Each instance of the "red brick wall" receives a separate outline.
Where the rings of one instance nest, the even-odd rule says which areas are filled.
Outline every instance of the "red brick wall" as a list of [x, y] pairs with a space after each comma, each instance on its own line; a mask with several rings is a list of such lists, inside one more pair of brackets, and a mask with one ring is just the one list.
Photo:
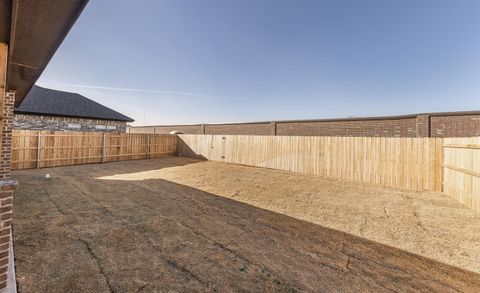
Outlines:
[[480, 136], [480, 113], [479, 115], [457, 116], [430, 116], [430, 137], [461, 137]]
[[277, 135], [281, 135], [292, 136], [296, 135], [305, 136], [362, 136], [385, 137], [416, 137], [416, 118], [406, 118], [408, 119], [376, 120], [358, 120], [338, 121], [292, 122], [277, 122]]
[[453, 112], [451, 113], [437, 113], [371, 118], [313, 120], [281, 121], [246, 123], [213, 124], [154, 126], [136, 127], [131, 128], [131, 132], [146, 133], [153, 133], [154, 127], [156, 133], [167, 133], [174, 130], [178, 130], [186, 134], [210, 134], [243, 135], [274, 135], [297, 136], [359, 136], [382, 137], [443, 137], [480, 136], [480, 112]]
[[430, 133], [430, 117], [431, 116], [423, 114], [425, 115], [418, 115], [416, 118], [416, 127], [417, 137], [429, 137]]
[[127, 130], [128, 133], [146, 133], [167, 134], [174, 130], [180, 131], [184, 133], [191, 134], [203, 134], [203, 125], [199, 124], [200, 125], [179, 125], [151, 126], [129, 127]]
[[13, 111], [15, 95], [10, 93], [6, 93], [3, 102], [2, 117], [3, 115], [2, 126], [0, 160], [0, 289], [5, 288], [7, 284], [8, 267], [9, 261], [14, 261], [9, 259], [9, 247], [11, 240], [11, 226], [12, 214], [13, 192], [17, 185], [17, 180], [10, 178], [11, 172], [11, 155], [12, 135]]
[[11, 93], [6, 93], [4, 99], [3, 103], [2, 116], [3, 116], [2, 127], [1, 142], [2, 142], [1, 148], [0, 171], [0, 179], [9, 178], [11, 173], [11, 145], [12, 141], [13, 121], [13, 111], [14, 105], [15, 95]]
[[126, 132], [129, 133], [142, 133], [153, 134], [154, 132], [154, 126], [141, 126], [135, 127], [127, 126], [127, 128]]
[[205, 134], [215, 134], [238, 135], [272, 135], [272, 126], [270, 122], [263, 123], [253, 123], [231, 124], [210, 124], [205, 125]]
[[160, 134], [164, 133], [168, 133], [175, 130], [190, 134], [203, 134], [203, 125], [180, 125], [178, 126], [155, 126], [155, 133], [159, 133]]
[[175, 130], [180, 131], [186, 134], [219, 134], [242, 135], [272, 135], [272, 126], [270, 122], [254, 123], [230, 124], [214, 124], [182, 125], [150, 126], [131, 127], [129, 131], [131, 133], [155, 133], [159, 134], [168, 133]]

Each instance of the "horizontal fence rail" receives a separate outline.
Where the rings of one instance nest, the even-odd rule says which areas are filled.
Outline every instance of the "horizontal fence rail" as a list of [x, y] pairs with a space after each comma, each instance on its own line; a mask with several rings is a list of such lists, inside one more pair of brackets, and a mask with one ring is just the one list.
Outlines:
[[443, 139], [439, 138], [395, 138], [373, 137], [335, 137], [271, 136], [217, 135], [189, 135], [181, 134], [179, 138], [179, 144], [177, 149], [178, 155], [200, 157], [211, 160], [261, 167], [321, 175], [380, 184], [387, 186], [421, 190], [442, 191], [443, 153], [442, 149]]
[[143, 159], [176, 155], [177, 135], [161, 134], [137, 134], [85, 132], [42, 131], [20, 130], [15, 130], [13, 133], [12, 146], [12, 170], [16, 170], [38, 168], [95, 163], [102, 163], [116, 161]]

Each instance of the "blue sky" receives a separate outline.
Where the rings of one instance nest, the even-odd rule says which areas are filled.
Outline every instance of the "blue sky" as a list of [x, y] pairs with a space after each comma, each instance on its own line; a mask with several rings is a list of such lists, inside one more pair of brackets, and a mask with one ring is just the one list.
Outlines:
[[480, 0], [406, 0], [396, 1], [374, 0], [205, 0], [92, 0], [38, 81], [38, 85], [80, 93], [136, 119], [135, 125], [151, 124], [205, 123], [384, 115], [439, 111], [480, 110]]

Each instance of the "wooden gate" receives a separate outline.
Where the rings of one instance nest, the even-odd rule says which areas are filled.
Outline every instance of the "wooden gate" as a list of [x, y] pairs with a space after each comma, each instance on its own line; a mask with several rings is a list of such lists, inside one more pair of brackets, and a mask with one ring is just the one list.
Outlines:
[[480, 212], [480, 137], [473, 137], [471, 138], [445, 138], [443, 146], [444, 154], [444, 178], [443, 182], [444, 188], [444, 192], [470, 208]]

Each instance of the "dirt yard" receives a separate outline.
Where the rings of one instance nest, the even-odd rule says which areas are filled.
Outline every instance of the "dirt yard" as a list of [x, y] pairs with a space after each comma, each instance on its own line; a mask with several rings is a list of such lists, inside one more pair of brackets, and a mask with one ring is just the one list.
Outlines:
[[14, 241], [16, 273], [20, 292], [141, 292], [186, 291], [227, 292], [250, 291], [284, 292], [433, 291], [480, 291], [480, 215], [441, 194], [409, 192], [307, 175], [183, 158], [165, 158], [150, 160], [20, 171], [14, 173], [20, 184], [14, 198]]

